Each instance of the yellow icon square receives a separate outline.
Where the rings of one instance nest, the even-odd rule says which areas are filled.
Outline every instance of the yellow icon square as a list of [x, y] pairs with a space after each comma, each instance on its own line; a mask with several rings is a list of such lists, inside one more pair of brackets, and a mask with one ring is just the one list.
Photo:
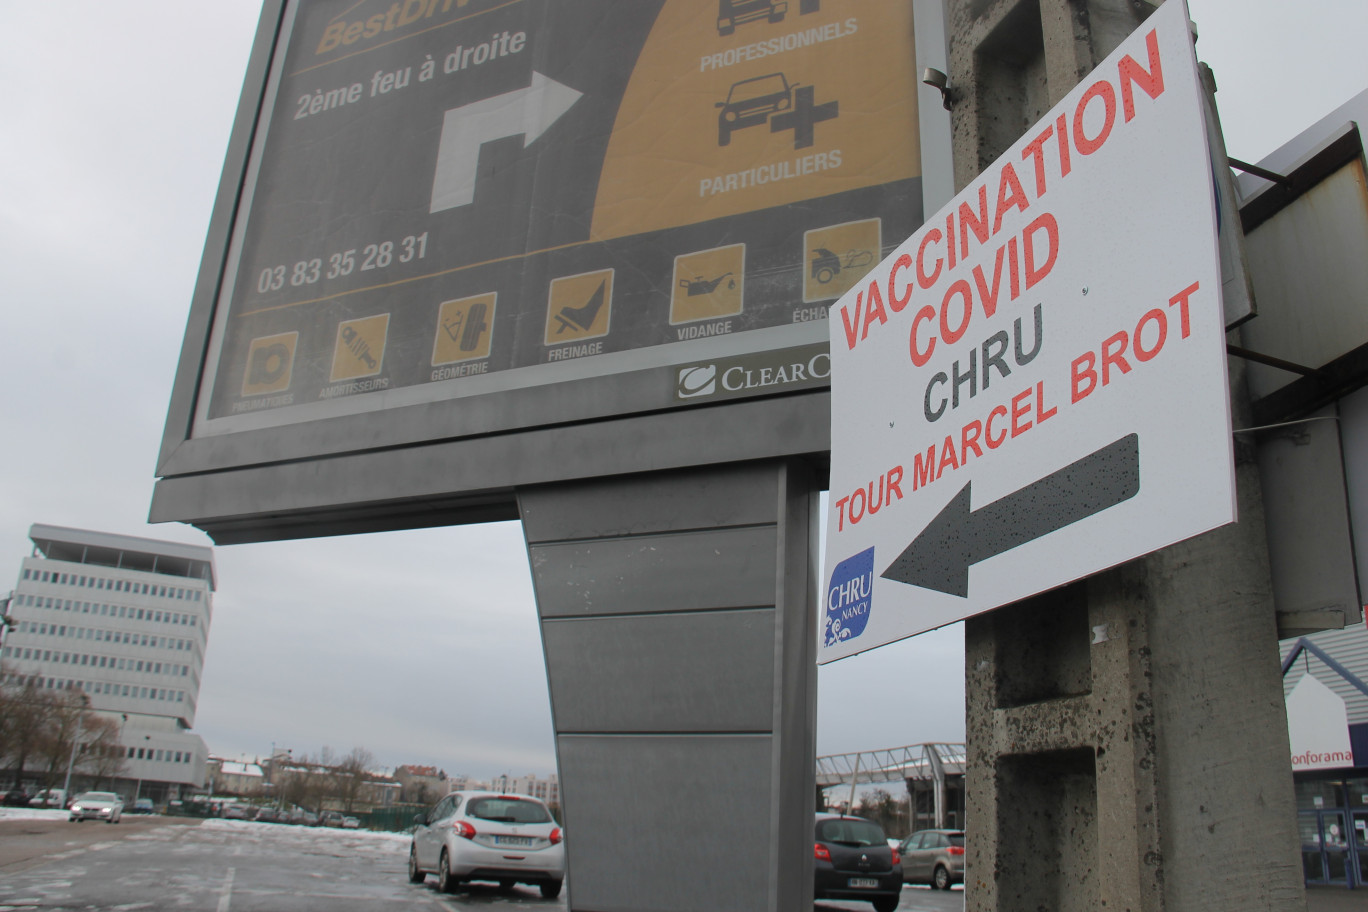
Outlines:
[[490, 355], [497, 293], [489, 293], [470, 297], [445, 301], [440, 306], [431, 364], [434, 366], [486, 358]]
[[543, 343], [549, 346], [605, 336], [609, 332], [614, 270], [608, 269], [555, 279], [551, 282], [548, 297], [548, 311]]
[[332, 383], [364, 377], [375, 376], [381, 372], [390, 314], [385, 313], [339, 323], [332, 363], [330, 379]]
[[282, 392], [288, 389], [292, 380], [292, 367], [298, 341], [298, 331], [254, 338], [249, 346], [241, 396], [247, 397]]
[[745, 244], [737, 244], [678, 256], [675, 258], [671, 300], [670, 324], [680, 324], [741, 314], [743, 307], [745, 256]]
[[804, 232], [805, 265], [804, 270], [803, 303], [813, 303], [838, 298], [851, 288], [882, 259], [881, 236], [881, 220], [876, 218], [845, 223]]

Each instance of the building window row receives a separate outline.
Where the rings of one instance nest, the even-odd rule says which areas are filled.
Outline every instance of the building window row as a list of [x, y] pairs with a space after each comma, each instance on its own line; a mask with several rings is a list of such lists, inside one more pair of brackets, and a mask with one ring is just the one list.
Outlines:
[[15, 605], [22, 606], [122, 618], [183, 626], [198, 627], [197, 616], [176, 612], [163, 611], [102, 603], [92, 603], [23, 593], [15, 596]]
[[39, 636], [67, 637], [174, 651], [195, 651], [195, 642], [186, 639], [162, 637], [119, 630], [80, 627], [32, 621], [18, 621], [14, 629], [16, 634]]
[[167, 762], [189, 764], [192, 760], [192, 754], [187, 752], [137, 747], [127, 747], [127, 757], [131, 759], [148, 760], [155, 762]]
[[152, 674], [164, 674], [184, 677], [190, 675], [190, 667], [186, 665], [89, 654], [76, 654], [53, 650], [15, 646], [7, 646], [0, 652], [5, 658], [78, 665]]
[[189, 601], [201, 601], [203, 594], [200, 590], [146, 583], [139, 581], [108, 578], [26, 568], [22, 572], [22, 579], [38, 582], [124, 592]]
[[49, 678], [36, 675], [12, 674], [3, 676], [4, 682], [19, 685], [31, 683], [40, 688], [54, 690], [80, 690], [88, 694], [104, 695], [116, 697], [127, 697], [131, 699], [152, 700], [181, 703], [189, 701], [185, 692], [179, 690], [145, 687], [107, 682], [96, 682]]

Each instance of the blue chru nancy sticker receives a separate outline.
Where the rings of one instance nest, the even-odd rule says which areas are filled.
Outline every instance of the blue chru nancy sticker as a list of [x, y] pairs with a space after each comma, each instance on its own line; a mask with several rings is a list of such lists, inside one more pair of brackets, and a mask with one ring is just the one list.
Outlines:
[[828, 647], [859, 636], [864, 632], [870, 614], [874, 573], [874, 548], [872, 547], [838, 563], [831, 575], [827, 596], [824, 646]]

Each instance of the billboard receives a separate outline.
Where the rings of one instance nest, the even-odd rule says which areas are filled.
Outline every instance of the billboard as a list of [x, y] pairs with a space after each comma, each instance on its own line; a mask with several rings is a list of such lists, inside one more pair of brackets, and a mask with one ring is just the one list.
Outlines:
[[[826, 308], [921, 221], [911, 5], [868, 0], [573, 0], [274, 0], [267, 3], [205, 255], [158, 473], [164, 477], [436, 439], [451, 439], [825, 388]], [[705, 384], [705, 372], [740, 366], [729, 383]], [[153, 518], [185, 518], [162, 497]], [[390, 420], [406, 410], [423, 420]]]
[[826, 566], [830, 569], [819, 662], [831, 661], [1028, 597], [1235, 520], [1233, 461], [1216, 220], [1200, 88], [1184, 4], [1170, 0], [1015, 144], [832, 307], [832, 459]]

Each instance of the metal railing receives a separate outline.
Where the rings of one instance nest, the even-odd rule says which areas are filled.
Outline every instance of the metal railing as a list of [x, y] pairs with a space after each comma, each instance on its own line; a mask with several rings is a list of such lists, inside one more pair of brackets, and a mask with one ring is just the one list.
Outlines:
[[841, 785], [869, 784], [914, 779], [942, 781], [947, 774], [963, 774], [966, 762], [965, 745], [961, 743], [923, 743], [893, 748], [817, 757], [816, 781], [819, 789]]

